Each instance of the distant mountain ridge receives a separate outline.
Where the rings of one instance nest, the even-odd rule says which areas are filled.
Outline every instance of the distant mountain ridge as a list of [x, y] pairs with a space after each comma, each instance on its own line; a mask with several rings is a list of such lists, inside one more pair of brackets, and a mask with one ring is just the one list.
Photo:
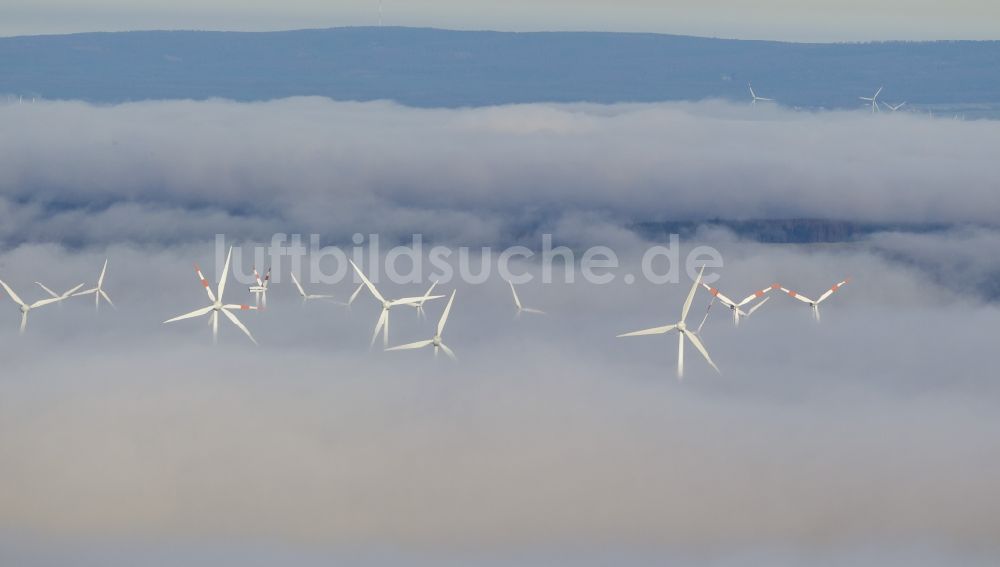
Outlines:
[[514, 33], [389, 27], [385, 28], [342, 28], [272, 32], [147, 31], [0, 38], [0, 94], [109, 103], [132, 100], [221, 97], [245, 102], [311, 94], [343, 100], [388, 99], [415, 106], [453, 107], [534, 102], [643, 102], [721, 98], [748, 100], [747, 83], [752, 81], [761, 96], [773, 97], [783, 104], [802, 107], [859, 108], [858, 98], [885, 84], [885, 100], [934, 107], [1000, 108], [1000, 41], [897, 42], [842, 44], [805, 44], [630, 33], [574, 32]]

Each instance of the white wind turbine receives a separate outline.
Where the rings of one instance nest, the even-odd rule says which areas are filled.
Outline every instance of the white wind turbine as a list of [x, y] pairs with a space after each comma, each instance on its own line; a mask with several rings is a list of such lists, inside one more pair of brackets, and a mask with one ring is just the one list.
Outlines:
[[20, 333], [23, 334], [26, 330], [28, 318], [28, 313], [32, 310], [47, 305], [63, 301], [84, 285], [82, 283], [63, 294], [37, 301], [31, 304], [27, 304], [4, 282], [0, 279], [0, 284], [11, 298], [19, 307], [21, 314]]
[[842, 287], [850, 282], [849, 278], [834, 285], [816, 300], [810, 299], [794, 291], [781, 287], [781, 290], [790, 296], [810, 306], [816, 321], [820, 322], [821, 318], [820, 316], [819, 305]]
[[712, 368], [721, 373], [719, 369], [712, 360], [697, 334], [686, 327], [686, 319], [695, 295], [700, 283], [704, 268], [702, 267], [697, 278], [691, 288], [682, 309], [680, 321], [674, 324], [618, 335], [619, 338], [626, 337], [664, 334], [674, 330], [678, 330], [678, 365], [677, 369], [678, 379], [682, 379], [684, 371], [684, 350], [685, 338], [690, 341], [702, 355]]
[[388, 347], [389, 319], [389, 312], [392, 307], [400, 305], [413, 305], [417, 303], [440, 298], [445, 296], [427, 296], [411, 297], [393, 300], [388, 300], [382, 295], [365, 275], [352, 260], [349, 260], [354, 269], [361, 279], [363, 283], [370, 291], [377, 301], [381, 303], [382, 309], [371, 340], [371, 346], [374, 346], [375, 341], [380, 332], [384, 330], [383, 335], [383, 345]]
[[869, 101], [871, 104], [872, 113], [875, 113], [879, 111], [879, 106], [877, 100], [878, 97], [884, 88], [880, 86], [879, 88], [872, 97], [859, 97], [860, 100]]
[[430, 296], [433, 290], [438, 282], [435, 280], [424, 295], [422, 300], [417, 303], [411, 305], [416, 308], [419, 316], [422, 317], [425, 315], [423, 307], [426, 301]]
[[116, 308], [107, 293], [103, 289], [103, 285], [108, 264], [108, 259], [106, 259], [101, 271], [96, 287], [77, 293], [74, 296], [83, 296], [93, 294], [95, 297], [95, 310], [99, 310], [100, 300], [103, 298], [112, 308]]
[[449, 300], [438, 323], [436, 334], [432, 339], [407, 344], [385, 349], [388, 351], [395, 351], [417, 349], [432, 346], [434, 347], [434, 356], [437, 357], [439, 349], [444, 351], [447, 356], [455, 362], [457, 358], [452, 350], [442, 342], [442, 334], [452, 306], [455, 296], [457, 290], [453, 290]]
[[748, 87], [752, 98], [751, 106], [755, 106], [758, 101], [767, 102], [772, 102], [775, 100], [771, 98], [760, 97], [756, 94], [750, 83], [748, 83]]
[[256, 341], [249, 331], [230, 310], [238, 309], [244, 311], [258, 309], [254, 306], [234, 304], [223, 304], [222, 300], [226, 285], [232, 253], [232, 246], [228, 253], [223, 272], [217, 287], [217, 296], [212, 290], [208, 281], [203, 275], [199, 267], [195, 265], [196, 273], [204, 288], [211, 303], [209, 306], [191, 312], [165, 321], [165, 324], [210, 314], [209, 322], [213, 330], [213, 342], [217, 342], [218, 332], [218, 322], [220, 313], [228, 319], [238, 328], [256, 345]]
[[523, 313], [536, 314], [545, 314], [545, 312], [541, 310], [537, 309], [524, 307], [521, 302], [519, 298], [513, 283], [508, 280], [507, 282], [510, 286], [512, 292], [515, 308], [516, 306], [516, 315], [519, 316]]
[[[302, 299], [303, 304], [307, 303], [310, 300], [332, 300], [334, 296], [333, 295], [319, 294], [307, 294], [294, 273], [291, 273], [291, 277]], [[338, 302], [334, 302], [343, 305], [347, 305]]]
[[[716, 288], [712, 287], [701, 281], [701, 286], [708, 290], [710, 294], [728, 308], [732, 313], [734, 325], [738, 326], [740, 322], [741, 318], [747, 318], [767, 302], [770, 298], [764, 296], [772, 290], [781, 288], [778, 284], [774, 284], [770, 287], [757, 291], [738, 302], [734, 301], [722, 293]], [[762, 298], [764, 298], [745, 312], [742, 308], [751, 302]]]
[[266, 309], [267, 303], [267, 294], [269, 287], [271, 273], [271, 269], [269, 268], [263, 280], [254, 266], [254, 275], [256, 283], [254, 286], [249, 287], [249, 292], [255, 295], [255, 305]]
[[895, 112], [907, 104], [908, 103], [904, 101], [904, 102], [894, 105], [887, 103], [883, 103], [892, 111], [890, 112]]

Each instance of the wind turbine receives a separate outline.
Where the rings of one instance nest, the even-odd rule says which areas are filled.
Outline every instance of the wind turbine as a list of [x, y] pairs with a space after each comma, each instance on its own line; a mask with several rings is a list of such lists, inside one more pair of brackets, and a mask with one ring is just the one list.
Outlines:
[[[734, 325], [738, 326], [740, 322], [741, 318], [747, 318], [768, 301], [770, 297], [764, 297], [769, 291], [780, 288], [779, 284], [774, 284], [770, 287], [757, 291], [738, 302], [734, 301], [723, 294], [716, 288], [712, 287], [702, 281], [701, 286], [707, 290], [714, 298], [719, 300], [724, 305], [729, 308], [732, 313]], [[741, 309], [751, 302], [760, 298], [764, 298], [747, 311]]]
[[254, 276], [257, 284], [249, 288], [250, 293], [255, 294], [255, 305], [266, 309], [267, 303], [267, 294], [269, 287], [271, 272], [270, 267], [262, 281], [261, 277], [254, 266]]
[[842, 287], [850, 282], [849, 278], [834, 285], [824, 293], [815, 301], [794, 291], [781, 287], [781, 290], [790, 296], [811, 306], [814, 317], [817, 322], [821, 320], [820, 316], [819, 305]]
[[27, 304], [4, 282], [0, 279], [0, 284], [11, 298], [19, 307], [21, 314], [22, 313], [19, 333], [23, 334], [26, 330], [28, 318], [28, 313], [32, 310], [47, 305], [63, 301], [84, 285], [82, 283], [63, 294], [37, 301], [31, 304]]
[[890, 112], [895, 112], [907, 104], [905, 101], [897, 105], [893, 105], [891, 104], [885, 103], [887, 107], [892, 111]]
[[545, 314], [544, 311], [532, 308], [523, 307], [523, 306], [517, 294], [513, 283], [508, 280], [507, 282], [510, 286], [512, 293], [515, 306], [517, 310], [516, 315], [520, 316], [521, 313], [539, 314]]
[[108, 259], [106, 259], [101, 271], [96, 287], [91, 289], [74, 294], [77, 296], [83, 296], [93, 294], [95, 297], [95, 310], [99, 310], [100, 301], [102, 297], [111, 306], [116, 309], [116, 308], [108, 295], [103, 289], [103, 285], [108, 263]]
[[757, 96], [750, 83], [748, 83], [748, 87], [752, 98], [751, 106], [755, 106], [758, 101], [771, 102], [775, 99], [762, 97]]
[[430, 295], [438, 282], [434, 281], [430, 287], [424, 295], [424, 299], [418, 303], [412, 304], [417, 310], [419, 316], [422, 317], [424, 316], [424, 311], [423, 307], [426, 300]]
[[450, 312], [455, 296], [457, 290], [453, 290], [449, 300], [438, 323], [436, 334], [432, 339], [407, 344], [386, 349], [386, 351], [395, 351], [417, 349], [432, 346], [434, 347], [434, 356], [437, 357], [439, 348], [453, 361], [457, 361], [457, 358], [452, 350], [448, 346], [443, 343], [441, 336]]
[[618, 335], [619, 338], [626, 337], [664, 334], [674, 330], [678, 330], [678, 364], [677, 369], [678, 379], [683, 379], [684, 367], [684, 350], [685, 338], [690, 341], [701, 354], [712, 368], [721, 373], [719, 369], [710, 357], [700, 338], [686, 326], [686, 319], [704, 271], [704, 265], [700, 271], [690, 290], [682, 309], [680, 321], [674, 324]]
[[389, 313], [391, 308], [398, 305], [412, 305], [417, 303], [444, 297], [440, 295], [436, 296], [427, 296], [411, 297], [393, 300], [387, 300], [376, 288], [352, 260], [349, 260], [354, 269], [361, 279], [364, 285], [369, 289], [372, 294], [382, 305], [382, 310], [378, 320], [372, 337], [370, 346], [374, 346], [375, 341], [379, 334], [379, 332], [384, 330], [383, 335], [383, 343], [384, 347], [388, 347], [389, 319]]
[[[332, 300], [334, 296], [332, 295], [311, 294], [307, 294], [293, 272], [291, 274], [292, 279], [302, 299], [303, 304], [307, 303], [310, 300], [322, 300], [320, 299]], [[342, 305], [347, 305], [345, 304], [339, 303]]]
[[229, 304], [223, 304], [222, 300], [226, 285], [232, 253], [232, 246], [228, 253], [223, 272], [217, 287], [217, 296], [212, 290], [208, 281], [204, 276], [197, 264], [195, 265], [196, 273], [204, 288], [211, 303], [209, 306], [191, 312], [165, 321], [165, 324], [210, 314], [209, 320], [213, 330], [213, 343], [217, 342], [219, 317], [220, 313], [228, 319], [238, 328], [256, 345], [256, 341], [249, 331], [230, 310], [238, 309], [244, 311], [257, 310], [257, 307], [247, 305]]
[[879, 109], [877, 98], [884, 88], [880, 86], [879, 88], [872, 97], [859, 97], [859, 99], [871, 102], [872, 113], [878, 113]]

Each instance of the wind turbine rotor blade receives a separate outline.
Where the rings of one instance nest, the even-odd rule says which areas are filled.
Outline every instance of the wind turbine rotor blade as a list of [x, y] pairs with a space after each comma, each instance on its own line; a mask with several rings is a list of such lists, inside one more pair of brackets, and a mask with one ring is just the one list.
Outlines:
[[398, 299], [389, 302], [391, 306], [404, 305], [415, 305], [419, 304], [423, 302], [437, 299], [445, 297], [444, 295], [437, 295], [435, 296], [428, 296], [410, 297]]
[[37, 301], [30, 305], [31, 309], [42, 307], [51, 304], [60, 302], [65, 298], [58, 296], [54, 298], [49, 298]]
[[261, 278], [255, 266], [253, 268], [253, 273], [256, 283], [258, 287], [263, 287], [263, 283]]
[[110, 298], [106, 292], [102, 290], [99, 291], [99, 292], [101, 296], [112, 308], [117, 310], [116, 306], [115, 305]]
[[432, 345], [434, 341], [432, 340], [423, 340], [425, 341], [420, 341], [403, 345], [392, 347], [385, 349], [387, 351], [393, 351], [410, 350], [422, 348]]
[[748, 317], [770, 300], [770, 297], [766, 297], [761, 301], [756, 304], [750, 308], [746, 315]]
[[682, 334], [687, 337], [710, 365], [714, 369], [721, 374], [721, 372], [709, 355], [700, 338], [696, 335], [689, 333]]
[[307, 295], [299, 281], [293, 272], [290, 274], [294, 284], [298, 291], [301, 296], [308, 299]]
[[248, 311], [259, 310], [259, 308], [255, 306], [245, 305], [247, 304], [229, 304], [223, 306], [223, 309], [235, 310]]
[[714, 298], [709, 304], [706, 310], [705, 314], [695, 333], [696, 334], [700, 334], [701, 331], [709, 316], [712, 307], [714, 304], [715, 300]]
[[831, 296], [834, 293], [849, 282], [849, 280], [845, 280], [836, 284], [833, 286], [823, 294], [820, 297], [816, 302], [817, 305], [821, 303]]
[[738, 305], [731, 299], [722, 293], [716, 288], [711, 287], [706, 284], [702, 282], [700, 285], [709, 291], [712, 295], [720, 300], [724, 304], [730, 307], [737, 307]]
[[213, 311], [213, 306], [209, 306], [204, 308], [196, 310], [186, 314], [173, 318], [163, 322], [163, 324], [166, 324], [182, 320], [194, 318], [205, 315]]
[[75, 297], [83, 296], [96, 293], [99, 291], [97, 288], [92, 288], [90, 289], [78, 292], [72, 295]]
[[873, 97], [873, 99], [877, 99], [877, 98], [882, 91], [884, 87], [882, 87], [880, 86]]
[[41, 283], [36, 281], [35, 283], [40, 287], [53, 298], [59, 297], [59, 295]]
[[547, 313], [546, 312], [538, 309], [530, 308], [522, 308], [521, 312], [522, 311], [527, 313], [534, 314], [544, 315]]
[[437, 284], [438, 282], [434, 281], [436, 282], [432, 282], [432, 284], [423, 297], [428, 298]]
[[236, 326], [256, 345], [258, 344], [250, 332], [247, 328], [236, 316], [226, 309], [222, 309], [221, 312]]
[[690, 290], [683, 307], [681, 315], [681, 322], [687, 321], [685, 320], [689, 311], [698, 287], [699, 287], [705, 269], [704, 265], [700, 270], [697, 278], [694, 282]]
[[109, 259], [106, 258], [100, 274], [98, 279], [97, 288], [100, 289], [103, 287], [103, 284]]
[[522, 310], [522, 306], [513, 284], [512, 282], [508, 280], [508, 284], [509, 284], [511, 289], [515, 305], [518, 310]]
[[83, 287], [83, 284], [81, 283], [67, 291], [60, 296], [58, 296], [62, 299], [68, 298], [69, 297], [75, 293], [81, 288]]
[[437, 326], [437, 335], [441, 336], [449, 315], [457, 290], [453, 290], [453, 291], [446, 306]]
[[677, 324], [675, 324], [653, 328], [617, 335], [617, 338], [663, 334], [668, 332], [677, 328]]
[[360, 293], [365, 286], [363, 285], [365, 284], [360, 284], [351, 295], [347, 305], [350, 306], [354, 301]]
[[814, 302], [807, 297], [803, 296], [792, 290], [787, 289], [782, 287], [780, 289], [791, 297], [800, 301], [804, 303], [812, 305]]
[[21, 299], [4, 281], [0, 280], [0, 284], [11, 298], [13, 300], [20, 306], [26, 306], [24, 302]]
[[26, 330], [27, 324], [28, 312], [22, 312], [22, 315], [19, 329], [19, 333], [23, 335]]
[[748, 296], [735, 305], [738, 307], [742, 307], [746, 305], [752, 301], [763, 297], [770, 291], [776, 288], [773, 286], [771, 287], [759, 290]]
[[388, 309], [383, 307], [374, 330], [371, 341], [370, 347], [373, 347], [378, 336], [384, 325], [385, 325], [388, 314]]
[[196, 273], [201, 283], [205, 289], [208, 297], [213, 304], [216, 300], [215, 295], [211, 288], [209, 281], [205, 277], [197, 264], [195, 264]]
[[383, 303], [386, 301], [382, 295], [378, 291], [372, 283], [358, 267], [353, 261], [354, 260], [349, 260], [354, 269], [361, 279], [364, 284], [370, 291], [377, 300]]
[[231, 246], [227, 255], [227, 257], [220, 280], [218, 286], [218, 301], [222, 301], [223, 296], [228, 278], [229, 270], [233, 247]]
[[440, 346], [441, 350], [453, 361], [458, 361], [457, 357], [454, 353], [448, 346], [441, 342]]

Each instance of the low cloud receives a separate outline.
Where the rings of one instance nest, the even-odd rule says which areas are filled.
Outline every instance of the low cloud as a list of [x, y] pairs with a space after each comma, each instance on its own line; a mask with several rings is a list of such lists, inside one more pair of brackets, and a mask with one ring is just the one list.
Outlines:
[[[801, 217], [866, 221], [965, 223], [993, 224], [1000, 213], [1000, 194], [994, 188], [1000, 169], [992, 153], [1000, 138], [992, 122], [941, 120], [913, 114], [871, 116], [861, 112], [801, 112], [779, 109], [756, 109], [719, 102], [648, 105], [530, 105], [467, 109], [415, 109], [384, 102], [346, 103], [317, 98], [298, 98], [262, 103], [168, 101], [103, 107], [67, 102], [0, 106], [8, 134], [0, 140], [0, 201], [8, 243], [31, 236], [85, 243], [109, 243], [116, 238], [155, 242], [205, 239], [223, 228], [249, 236], [281, 230], [321, 233], [342, 240], [359, 231], [403, 235], [419, 232], [444, 241], [507, 242], [517, 234], [558, 223], [566, 214], [595, 214], [619, 224], [638, 221]], [[99, 227], [73, 221], [80, 211], [102, 221]]]

